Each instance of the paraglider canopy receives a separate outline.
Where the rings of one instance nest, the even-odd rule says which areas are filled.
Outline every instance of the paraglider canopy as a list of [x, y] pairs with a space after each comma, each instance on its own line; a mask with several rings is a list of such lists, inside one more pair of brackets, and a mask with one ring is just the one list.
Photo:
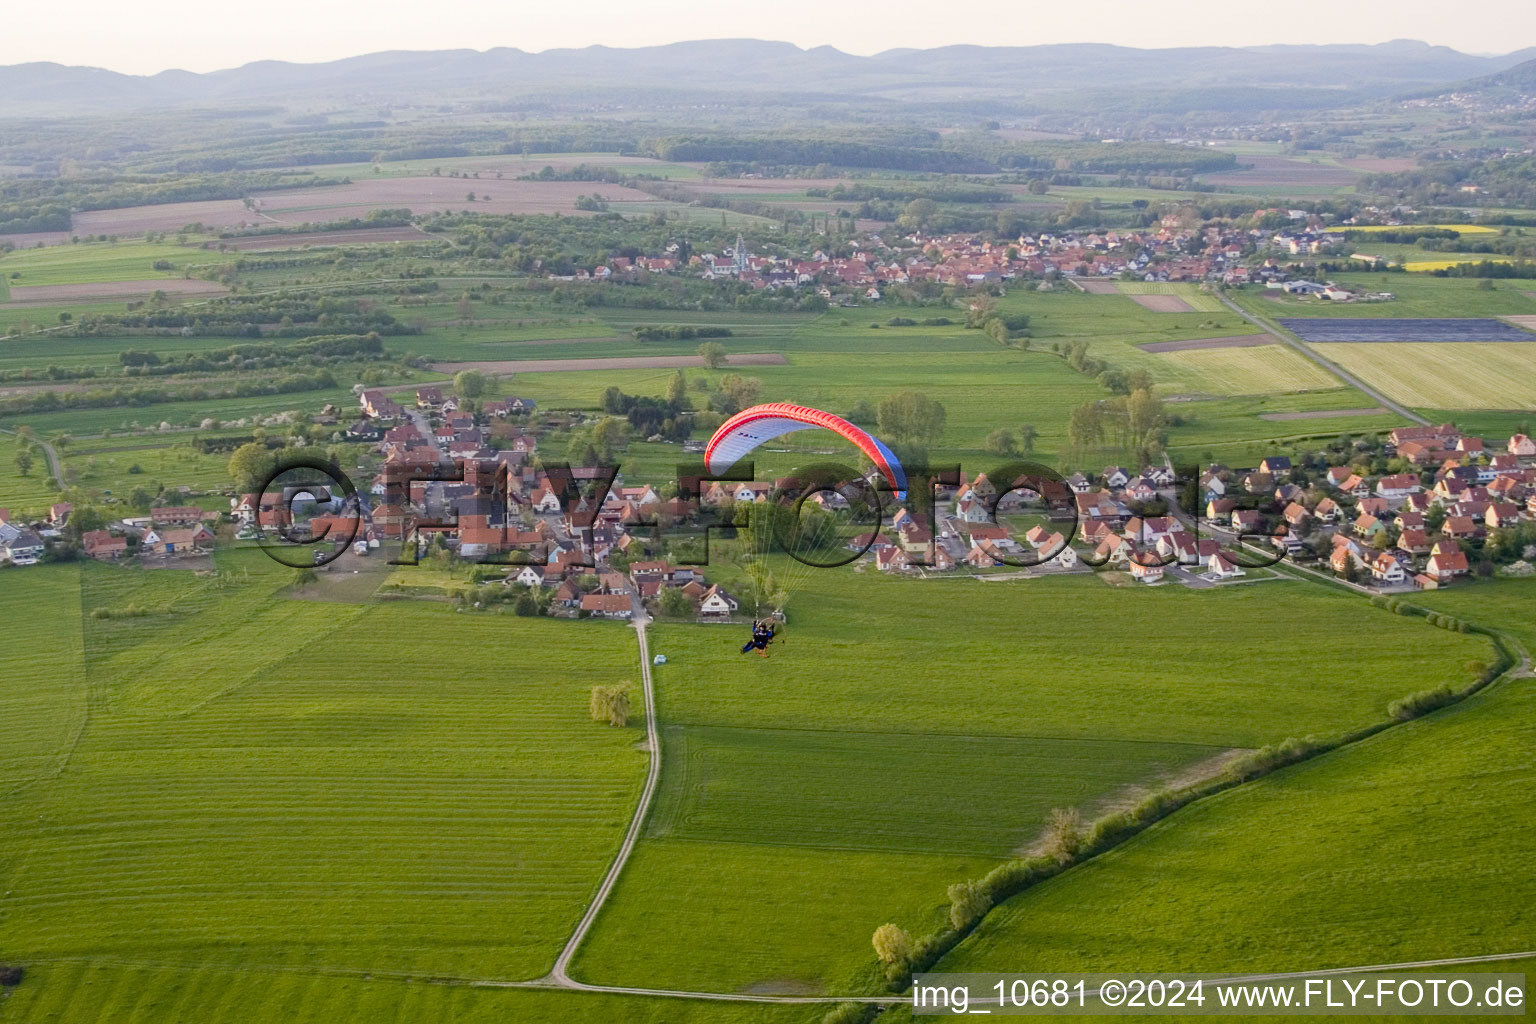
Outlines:
[[791, 432], [812, 428], [830, 430], [856, 446], [874, 465], [894, 490], [901, 494], [908, 487], [905, 473], [895, 454], [880, 440], [847, 420], [828, 412], [788, 403], [767, 403], [745, 409], [724, 422], [707, 444], [705, 454], [706, 466], [711, 473], [722, 472], [765, 442]]

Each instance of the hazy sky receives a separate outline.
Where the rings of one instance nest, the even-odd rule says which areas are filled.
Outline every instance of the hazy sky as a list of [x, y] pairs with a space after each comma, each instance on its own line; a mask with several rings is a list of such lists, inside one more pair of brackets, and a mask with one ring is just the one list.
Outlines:
[[1099, 42], [1146, 47], [1342, 42], [1373, 43], [1409, 37], [1473, 53], [1504, 53], [1536, 44], [1536, 1], [1482, 0], [1473, 5], [1431, 0], [1287, 0], [1282, 4], [1203, 0], [1096, 0], [1087, 3], [984, 0], [938, 5], [922, 0], [856, 0], [830, 4], [822, 0], [580, 0], [565, 3], [477, 0], [264, 0], [256, 4], [232, 5], [196, 0], [78, 0], [59, 5], [18, 1], [6, 12], [0, 43], [0, 64], [52, 61], [144, 74], [171, 68], [206, 71], [268, 58], [312, 63], [381, 50], [513, 47], [531, 51], [596, 44], [631, 47], [701, 38], [749, 37], [790, 41], [802, 46], [831, 45], [850, 53], [868, 54], [895, 47], [927, 47], [957, 43], [1020, 45], [1066, 42]]

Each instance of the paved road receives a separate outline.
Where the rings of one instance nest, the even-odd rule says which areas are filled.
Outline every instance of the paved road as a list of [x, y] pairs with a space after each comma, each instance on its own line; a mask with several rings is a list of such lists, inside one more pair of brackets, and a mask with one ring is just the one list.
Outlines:
[[631, 623], [637, 631], [649, 760], [645, 783], [633, 817], [620, 849], [583, 917], [558, 957], [546, 981], [558, 987], [594, 991], [616, 991], [597, 986], [589, 986], [571, 979], [567, 972], [570, 963], [617, 881], [638, 839], [659, 781], [661, 762], [661, 752], [647, 633], [648, 618], [640, 607]]
[[1218, 291], [1216, 297], [1230, 310], [1279, 340], [1355, 388], [1373, 398], [1382, 406], [1411, 421], [1421, 425], [1430, 425], [1430, 420], [1393, 401], [1332, 361], [1326, 358], [1302, 342], [1272, 326], [1259, 317], [1249, 313]]

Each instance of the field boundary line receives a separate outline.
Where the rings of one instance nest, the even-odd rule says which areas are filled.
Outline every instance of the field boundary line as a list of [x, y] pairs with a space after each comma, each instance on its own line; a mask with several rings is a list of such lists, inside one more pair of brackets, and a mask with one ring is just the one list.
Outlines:
[[1307, 343], [1285, 331], [1259, 314], [1251, 313], [1233, 301], [1224, 293], [1217, 291], [1215, 295], [1226, 307], [1247, 321], [1273, 336], [1349, 385], [1377, 400], [1380, 405], [1420, 425], [1430, 425], [1430, 420], [1396, 402], [1314, 350]]
[[598, 889], [572, 934], [559, 954], [545, 981], [561, 988], [591, 990], [592, 986], [576, 981], [568, 975], [569, 965], [596, 919], [617, 881], [640, 836], [659, 782], [661, 763], [661, 739], [657, 721], [655, 698], [646, 628], [650, 620], [642, 610], [633, 623], [638, 641], [648, 752], [648, 767], [645, 782], [633, 816], [623, 841]]

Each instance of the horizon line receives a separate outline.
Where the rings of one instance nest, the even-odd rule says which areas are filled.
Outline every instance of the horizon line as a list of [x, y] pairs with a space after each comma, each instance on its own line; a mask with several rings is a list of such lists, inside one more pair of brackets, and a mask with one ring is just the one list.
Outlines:
[[55, 60], [34, 60], [0, 65], [0, 70], [38, 66], [51, 66], [71, 70], [102, 71], [130, 78], [150, 79], [169, 74], [204, 76], [226, 73], [262, 65], [284, 65], [294, 67], [316, 67], [377, 56], [392, 55], [462, 53], [484, 55], [502, 51], [529, 56], [602, 50], [629, 53], [695, 44], [726, 43], [750, 43], [787, 46], [805, 54], [824, 49], [861, 60], [872, 60], [895, 54], [923, 53], [957, 49], [1018, 50], [1079, 47], [1099, 47], [1148, 53], [1193, 50], [1230, 50], [1374, 48], [1411, 44], [1429, 49], [1441, 49], [1471, 57], [1494, 59], [1536, 48], [1533, 44], [1501, 52], [1474, 52], [1412, 38], [1402, 37], [1375, 43], [1360, 42], [1233, 44], [1195, 44], [1176, 46], [1132, 46], [1088, 40], [1030, 44], [953, 43], [929, 47], [891, 47], [868, 54], [853, 53], [829, 43], [805, 46], [786, 40], [744, 36], [696, 37], [636, 46], [616, 46], [597, 42], [582, 46], [557, 46], [529, 51], [515, 46], [425, 48], [421, 49], [395, 48], [368, 51], [322, 60], [291, 60], [280, 58], [261, 58], [205, 71], [193, 71], [180, 67], [167, 67], [155, 72], [130, 72], [94, 64], [70, 64]]

